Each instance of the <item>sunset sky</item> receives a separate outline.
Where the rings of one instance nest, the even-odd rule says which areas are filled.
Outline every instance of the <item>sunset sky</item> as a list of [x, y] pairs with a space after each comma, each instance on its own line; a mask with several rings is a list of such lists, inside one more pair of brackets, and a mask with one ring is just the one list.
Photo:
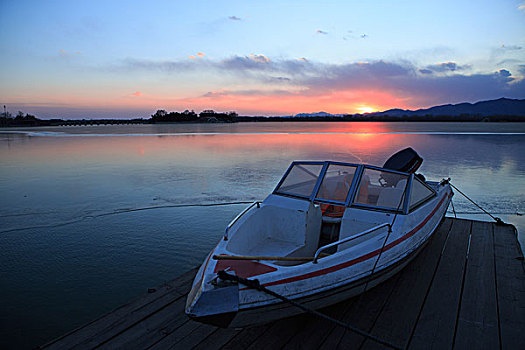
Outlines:
[[324, 111], [331, 113], [360, 113], [393, 108], [422, 108], [440, 104], [478, 101], [503, 97], [525, 99], [525, 2], [514, 0], [475, 1], [455, 0], [429, 1], [247, 1], [222, 0], [206, 1], [36, 1], [0, 1], [0, 103], [14, 114], [19, 110], [44, 118], [117, 118], [148, 117], [158, 109], [173, 111], [213, 109], [217, 111], [235, 110], [242, 115], [286, 115]]

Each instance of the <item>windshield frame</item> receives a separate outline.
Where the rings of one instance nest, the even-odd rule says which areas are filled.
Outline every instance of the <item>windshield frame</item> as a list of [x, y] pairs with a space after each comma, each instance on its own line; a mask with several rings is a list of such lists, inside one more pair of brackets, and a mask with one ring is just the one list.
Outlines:
[[[315, 203], [335, 204], [336, 205], [348, 207], [350, 206], [350, 201], [353, 196], [352, 194], [355, 190], [357, 186], [357, 180], [361, 173], [360, 169], [363, 165], [348, 163], [331, 161], [327, 161], [320, 175], [313, 194], [312, 199]], [[351, 185], [344, 202], [340, 201], [318, 198], [319, 192], [321, 186], [327, 171], [330, 165], [335, 165], [353, 167], [355, 168]]]
[[[326, 162], [318, 161], [293, 161], [286, 171], [273, 191], [272, 194], [282, 195], [296, 198], [305, 199], [312, 201], [312, 193], [317, 193], [320, 183], [319, 179], [324, 177], [326, 170]], [[303, 196], [298, 194], [281, 191], [278, 190], [285, 180], [295, 165], [321, 165], [323, 166], [317, 178], [316, 183], [312, 192], [309, 196]]]
[[[288, 168], [273, 191], [272, 194], [301, 199], [316, 203], [332, 204], [341, 206], [380, 212], [408, 214], [409, 210], [409, 200], [405, 199], [410, 197], [414, 173], [408, 173], [382, 168], [377, 166], [333, 161], [293, 161]], [[363, 176], [365, 169], [369, 169], [401, 175], [407, 176], [407, 182], [404, 193], [405, 200], [402, 207], [398, 210], [386, 207], [355, 203], [356, 198], [359, 186]], [[349, 190], [345, 202], [318, 198], [317, 197], [322, 182], [330, 165], [352, 166], [356, 168], [350, 189]], [[304, 196], [279, 190], [279, 189], [295, 165], [323, 165], [318, 177], [316, 183], [310, 196]]]
[[[402, 172], [370, 165], [363, 165], [360, 173], [359, 174], [358, 183], [352, 195], [350, 206], [356, 208], [383, 212], [407, 214], [409, 206], [409, 201], [405, 198], [409, 198], [411, 190], [413, 178], [414, 174]], [[404, 202], [402, 207], [398, 210], [388, 207], [379, 206], [375, 205], [371, 205], [356, 203], [356, 199], [360, 183], [361, 183], [365, 169], [369, 169], [384, 172], [407, 176], [407, 182], [405, 186], [404, 195]]]
[[[410, 207], [410, 203], [409, 203], [408, 207], [407, 212], [412, 212], [416, 210], [420, 207], [424, 205], [431, 200], [437, 196], [437, 191], [430, 186], [425, 182], [420, 179], [418, 179], [414, 178], [414, 181], [418, 181], [422, 184], [433, 193], [422, 200], [412, 207]], [[410, 202], [410, 197], [409, 198], [408, 202]]]

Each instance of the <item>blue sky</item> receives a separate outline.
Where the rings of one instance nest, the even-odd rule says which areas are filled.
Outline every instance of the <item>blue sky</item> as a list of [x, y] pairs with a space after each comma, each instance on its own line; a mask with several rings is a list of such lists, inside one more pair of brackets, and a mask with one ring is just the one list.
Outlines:
[[42, 117], [126, 117], [147, 116], [160, 108], [171, 110], [196, 109], [236, 110], [242, 114], [282, 115], [323, 110], [333, 113], [351, 113], [392, 108], [418, 108], [447, 103], [470, 102], [500, 97], [525, 98], [525, 3], [521, 1], [461, 1], [448, 1], [315, 1], [88, 1], [1, 1], [0, 6], [0, 103], [6, 104], [11, 111], [20, 110]]

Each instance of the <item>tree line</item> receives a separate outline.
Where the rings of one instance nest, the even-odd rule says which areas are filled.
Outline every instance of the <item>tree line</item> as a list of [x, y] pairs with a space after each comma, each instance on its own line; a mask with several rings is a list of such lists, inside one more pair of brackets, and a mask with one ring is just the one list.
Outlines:
[[462, 114], [458, 116], [442, 115], [405, 115], [401, 116], [379, 115], [360, 115], [362, 114], [335, 116], [316, 116], [286, 117], [276, 116], [272, 117], [262, 116], [240, 116], [235, 112], [216, 112], [212, 110], [205, 110], [198, 114], [194, 111], [186, 110], [182, 112], [168, 112], [164, 110], [158, 110], [148, 119], [141, 118], [129, 119], [92, 119], [70, 120], [55, 119], [43, 120], [33, 115], [20, 111], [14, 116], [4, 108], [4, 112], [0, 114], [0, 127], [51, 126], [74, 125], [102, 125], [125, 124], [183, 123], [221, 123], [244, 122], [301, 122], [305, 121], [314, 122], [346, 122], [351, 121], [355, 122], [368, 121], [391, 122], [404, 122], [408, 121], [419, 122], [525, 122], [525, 116], [498, 114], [487, 116], [476, 114]]
[[12, 114], [4, 109], [4, 111], [1, 115], [0, 120], [0, 126], [9, 126], [13, 124], [25, 126], [38, 126], [40, 121], [41, 120], [32, 115], [27, 113], [24, 115], [23, 111], [18, 111], [17, 115], [13, 118]]
[[73, 125], [90, 125], [135, 124], [173, 123], [230, 123], [238, 121], [238, 114], [233, 111], [224, 113], [211, 110], [205, 110], [198, 114], [193, 111], [186, 110], [183, 112], [168, 112], [165, 110], [158, 110], [148, 119], [141, 118], [129, 119], [93, 119], [71, 120], [55, 119], [43, 120], [38, 118], [33, 115], [19, 111], [15, 117], [4, 108], [4, 112], [0, 116], [0, 127], [5, 127], [14, 126], [18, 127], [33, 126], [50, 126]]
[[219, 113], [212, 110], [205, 110], [198, 114], [193, 111], [186, 110], [183, 112], [168, 112], [164, 110], [157, 110], [157, 112], [151, 116], [150, 121], [154, 123], [173, 122], [235, 122], [238, 116], [236, 112]]

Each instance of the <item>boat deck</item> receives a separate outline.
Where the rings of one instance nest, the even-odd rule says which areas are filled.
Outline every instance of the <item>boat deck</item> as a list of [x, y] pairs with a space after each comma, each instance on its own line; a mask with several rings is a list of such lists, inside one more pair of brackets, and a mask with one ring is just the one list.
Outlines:
[[[359, 296], [321, 311], [403, 348], [416, 349], [482, 348], [525, 349], [525, 267], [515, 228], [509, 225], [501, 226], [485, 222], [446, 218], [423, 251], [402, 271], [384, 283]], [[80, 328], [42, 347], [44, 349], [112, 349], [117, 348], [138, 349], [371, 349], [384, 347], [324, 320], [304, 314], [265, 325], [243, 329], [223, 329], [191, 321], [184, 313], [185, 301], [197, 269], [193, 269], [147, 294]]]

